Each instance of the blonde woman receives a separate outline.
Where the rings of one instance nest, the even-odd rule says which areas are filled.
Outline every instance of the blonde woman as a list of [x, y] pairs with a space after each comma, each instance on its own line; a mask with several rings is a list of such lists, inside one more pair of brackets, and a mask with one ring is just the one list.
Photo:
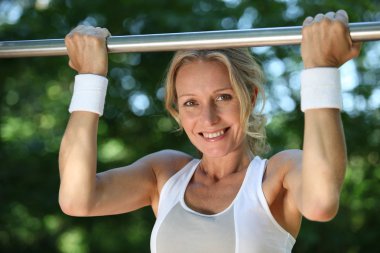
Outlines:
[[301, 75], [301, 107], [305, 114], [305, 125], [303, 150], [285, 150], [267, 159], [258, 156], [265, 146], [264, 117], [253, 113], [258, 95], [263, 93], [262, 72], [247, 49], [200, 50], [179, 51], [175, 54], [167, 74], [166, 91], [166, 107], [186, 133], [189, 139], [202, 155], [197, 159], [179, 151], [165, 150], [145, 156], [130, 165], [96, 174], [97, 152], [97, 130], [99, 117], [102, 115], [107, 84], [108, 61], [105, 39], [109, 34], [106, 29], [80, 26], [67, 35], [66, 42], [70, 59], [69, 65], [78, 72], [70, 108], [71, 116], [62, 141], [59, 160], [61, 181], [59, 199], [62, 210], [68, 215], [79, 216], [95, 216], [125, 213], [150, 205], [157, 218], [151, 237], [151, 251], [159, 253], [184, 252], [290, 252], [300, 229], [302, 217], [316, 221], [329, 221], [337, 214], [340, 192], [345, 172], [346, 160], [346, 149], [340, 116], [341, 100], [338, 66], [359, 54], [360, 46], [352, 42], [347, 28], [348, 16], [344, 11], [321, 14], [305, 19], [303, 30], [302, 55], [305, 68]]

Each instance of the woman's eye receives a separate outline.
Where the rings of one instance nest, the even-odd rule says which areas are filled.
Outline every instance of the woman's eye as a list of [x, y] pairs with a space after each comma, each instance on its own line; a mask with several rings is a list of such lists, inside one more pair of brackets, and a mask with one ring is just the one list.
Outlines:
[[188, 100], [190, 101], [186, 101], [183, 105], [187, 107], [191, 107], [196, 105], [196, 102], [192, 100]]
[[228, 94], [221, 94], [223, 95], [219, 95], [216, 99], [218, 101], [223, 101], [230, 100], [232, 99], [232, 95]]

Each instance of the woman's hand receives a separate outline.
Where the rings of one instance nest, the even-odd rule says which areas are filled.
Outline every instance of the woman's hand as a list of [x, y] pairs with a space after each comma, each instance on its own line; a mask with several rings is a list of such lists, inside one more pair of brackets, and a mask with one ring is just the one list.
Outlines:
[[94, 74], [104, 76], [106, 76], [108, 71], [108, 56], [106, 44], [106, 38], [111, 35], [109, 31], [105, 28], [96, 27], [80, 25], [73, 29], [65, 38], [65, 42], [70, 60], [69, 61], [69, 66], [75, 70], [80, 74]]
[[301, 52], [305, 68], [324, 67], [339, 67], [347, 61], [359, 55], [361, 43], [352, 42], [349, 32], [348, 25], [348, 15], [343, 9], [336, 12], [329, 12], [325, 14], [318, 14], [314, 17], [307, 17], [303, 23], [302, 36]]

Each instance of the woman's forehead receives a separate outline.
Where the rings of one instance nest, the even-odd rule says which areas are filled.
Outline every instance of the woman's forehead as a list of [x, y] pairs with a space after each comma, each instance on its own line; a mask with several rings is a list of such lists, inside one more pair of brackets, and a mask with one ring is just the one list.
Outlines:
[[189, 90], [197, 88], [204, 86], [216, 88], [229, 88], [231, 87], [229, 75], [227, 67], [223, 64], [219, 62], [215, 61], [195, 61], [184, 65], [178, 70], [175, 81], [177, 90], [182, 89]]

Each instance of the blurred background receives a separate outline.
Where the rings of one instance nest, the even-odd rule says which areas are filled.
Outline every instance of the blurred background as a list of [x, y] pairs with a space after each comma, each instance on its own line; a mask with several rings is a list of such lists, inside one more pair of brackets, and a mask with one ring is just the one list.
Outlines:
[[[127, 214], [106, 217], [76, 218], [63, 215], [58, 204], [59, 173], [58, 168], [58, 154], [60, 142], [69, 116], [68, 109], [75, 72], [67, 66], [67, 56], [12, 59], [0, 59], [0, 252], [56, 252], [69, 253], [106, 252], [149, 252], [150, 232], [154, 222], [154, 217], [150, 208]], [[159, 0], [94, 0], [90, 1], [72, 0], [1, 0], [0, 5], [0, 40], [15, 40], [61, 38], [79, 23], [106, 27], [115, 35], [163, 33], [287, 26], [300, 25], [306, 16], [337, 9], [346, 9], [352, 22], [380, 21], [380, 4], [378, 0], [316, 0], [312, 1], [288, 0], [251, 1], [245, 0], [183, 0], [179, 1]], [[303, 222], [300, 235], [294, 248], [294, 252], [377, 252], [380, 233], [380, 41], [364, 43], [360, 57], [347, 63], [341, 68], [344, 102], [343, 117], [349, 157], [348, 169], [342, 195], [340, 211], [336, 218], [328, 223]], [[197, 154], [183, 134], [174, 131], [176, 124], [163, 109], [163, 77], [173, 52], [151, 53], [110, 54], [109, 78], [110, 82], [104, 116], [100, 119], [98, 171], [125, 165], [146, 154], [165, 148], [178, 149], [193, 154]], [[250, 49], [262, 65], [267, 76], [266, 89], [268, 100], [264, 110], [268, 118], [268, 134], [271, 150], [265, 157], [284, 149], [302, 147], [303, 116], [299, 108], [299, 74], [302, 69], [299, 46], [282, 46], [278, 47], [259, 47]]]

